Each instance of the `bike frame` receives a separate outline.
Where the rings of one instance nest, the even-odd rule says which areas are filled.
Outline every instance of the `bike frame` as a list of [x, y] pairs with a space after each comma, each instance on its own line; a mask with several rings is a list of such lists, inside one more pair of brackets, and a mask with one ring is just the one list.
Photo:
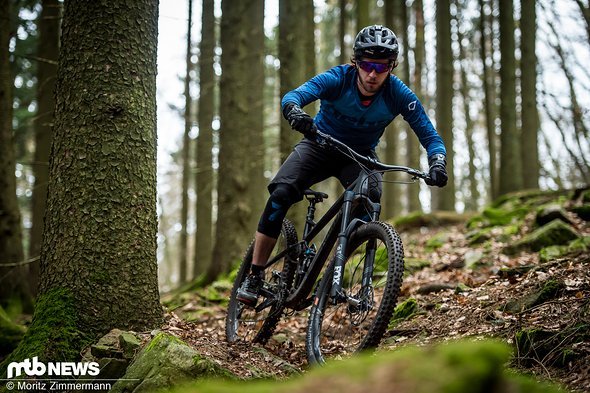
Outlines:
[[[328, 135], [317, 131], [318, 143], [346, 151], [355, 160], [371, 168], [369, 171], [363, 169], [357, 179], [343, 192], [338, 199], [319, 220], [315, 225], [306, 222], [302, 241], [297, 244], [280, 252], [265, 264], [266, 269], [287, 255], [291, 260], [287, 263], [297, 263], [292, 256], [295, 246], [300, 256], [303, 247], [307, 248], [314, 238], [332, 221], [330, 227], [298, 287], [292, 290], [285, 301], [285, 307], [300, 311], [311, 304], [313, 298], [309, 296], [320, 273], [335, 244], [336, 248], [331, 295], [335, 302], [346, 301], [346, 296], [342, 291], [343, 268], [346, 260], [346, 251], [349, 237], [353, 230], [367, 222], [351, 215], [355, 207], [364, 205], [370, 215], [370, 221], [378, 221], [381, 209], [381, 205], [370, 200], [368, 196], [369, 180], [381, 173], [393, 171], [405, 172], [416, 178], [428, 178], [426, 173], [407, 167], [386, 165], [372, 158], [363, 156], [355, 152], [347, 146]], [[374, 259], [376, 245], [372, 242], [367, 245], [367, 261], [363, 273], [363, 286], [370, 284], [372, 272], [372, 259]]]

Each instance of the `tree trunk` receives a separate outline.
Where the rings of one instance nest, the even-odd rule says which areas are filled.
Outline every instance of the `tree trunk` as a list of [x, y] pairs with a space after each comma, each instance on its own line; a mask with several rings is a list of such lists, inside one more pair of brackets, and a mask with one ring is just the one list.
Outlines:
[[[300, 85], [313, 75], [314, 71], [309, 69], [309, 62], [314, 65], [313, 46], [310, 54], [307, 31], [310, 25], [313, 26], [313, 21], [308, 21], [308, 0], [303, 1], [281, 0], [279, 4], [279, 40], [278, 47], [281, 66], [279, 71], [280, 83], [280, 94], [281, 98], [287, 93]], [[280, 159], [283, 163], [291, 152], [294, 145], [303, 137], [300, 133], [291, 129], [287, 121], [280, 115]], [[297, 228], [303, 228], [306, 207], [304, 203], [297, 203], [289, 212], [288, 217]], [[314, 113], [313, 103], [304, 109], [313, 117]], [[302, 30], [298, 26], [306, 26]]]
[[191, 34], [192, 28], [192, 0], [188, 0], [188, 19], [186, 49], [186, 71], [184, 83], [185, 108], [184, 115], [185, 128], [183, 137], [182, 160], [183, 165], [182, 180], [181, 211], [181, 216], [180, 220], [181, 227], [179, 251], [179, 280], [178, 284], [182, 285], [187, 281], [188, 269], [188, 235], [187, 228], [188, 224], [189, 202], [188, 194], [190, 185], [191, 169], [191, 160], [190, 156], [191, 144], [190, 133], [192, 126], [192, 113], [191, 115], [192, 99], [190, 94], [191, 72], [192, 64], [191, 60], [192, 50]]
[[[264, 0], [224, 0], [222, 4], [221, 45], [223, 52], [221, 60], [222, 70], [220, 93], [220, 115], [221, 121], [219, 163], [218, 202], [218, 216], [212, 265], [208, 268], [206, 281], [210, 282], [221, 274], [230, 270], [240, 259], [255, 229], [265, 195], [261, 167], [263, 162], [262, 125], [262, 91], [264, 78], [263, 63], [264, 38], [263, 31]], [[248, 72], [244, 72], [244, 66], [248, 66]]]
[[23, 265], [24, 253], [22, 240], [21, 217], [17, 199], [16, 190], [14, 136], [12, 126], [12, 91], [13, 79], [11, 75], [9, 57], [9, 43], [11, 36], [11, 20], [11, 1], [4, 0], [0, 1], [0, 305], [13, 300], [19, 300], [30, 306], [30, 293], [25, 275], [27, 267]]
[[356, 3], [357, 7], [356, 18], [357, 32], [363, 28], [371, 24], [370, 20], [369, 0], [357, 0]]
[[55, 131], [50, 166], [46, 221], [41, 259], [40, 291], [30, 332], [13, 355], [16, 360], [34, 355], [44, 359], [72, 360], [77, 358], [85, 342], [116, 328], [144, 331], [158, 326], [162, 319], [157, 280], [156, 241], [157, 229], [156, 202], [156, 67], [158, 3], [147, 0], [110, 3], [87, 1], [65, 1], [56, 91]]
[[339, 23], [338, 27], [339, 45], [340, 48], [339, 61], [340, 64], [344, 64], [348, 62], [348, 55], [347, 57], [348, 52], [345, 41], [346, 31], [347, 12], [346, 8], [347, 0], [339, 0], [339, 4], [340, 14], [338, 22]]
[[[482, 82], [484, 94], [485, 121], [487, 134], [489, 158], [489, 175], [490, 183], [489, 190], [490, 194], [489, 199], [493, 200], [499, 196], [498, 191], [498, 180], [497, 149], [495, 128], [494, 119], [495, 121], [494, 110], [494, 97], [490, 73], [490, 68], [487, 64], [488, 54], [487, 46], [488, 42], [485, 25], [486, 17], [484, 10], [484, 0], [479, 0], [480, 10], [480, 55], [483, 69], [482, 76]], [[493, 48], [490, 50], [493, 52]]]
[[501, 101], [500, 114], [502, 126], [501, 138], [499, 191], [500, 195], [523, 189], [520, 141], [516, 126], [516, 112], [515, 49], [513, 7], [512, 1], [506, 1], [499, 7], [501, 66], [500, 70], [501, 86]]
[[[463, 103], [463, 110], [465, 118], [465, 137], [467, 142], [468, 162], [468, 172], [467, 177], [469, 184], [469, 194], [464, 199], [465, 211], [477, 211], [478, 207], [479, 193], [477, 185], [476, 175], [477, 169], [475, 163], [475, 153], [473, 133], [474, 132], [473, 121], [470, 114], [470, 87], [465, 62], [469, 60], [467, 57], [466, 49], [463, 44], [464, 36], [459, 28], [458, 34], [459, 52], [458, 62], [460, 69], [460, 78], [461, 82], [460, 93], [461, 99]], [[458, 15], [456, 19], [459, 26], [464, 20]], [[458, 11], [463, 13], [463, 10]]]
[[539, 174], [540, 168], [538, 154], [538, 112], [536, 100], [536, 66], [537, 64], [535, 50], [536, 34], [536, 13], [534, 0], [521, 0], [521, 19], [520, 23], [521, 33], [521, 84], [522, 106], [522, 139], [521, 139], [523, 186], [526, 188], [531, 188], [535, 189], [539, 187]]
[[[42, 0], [42, 11], [38, 23], [39, 35], [37, 76], [38, 84], [37, 95], [38, 111], [35, 121], [35, 151], [33, 169], [35, 180], [33, 191], [31, 212], [32, 218], [32, 226], [30, 231], [29, 254], [30, 258], [39, 257], [41, 249], [44, 218], [47, 194], [49, 156], [51, 147], [53, 118], [55, 103], [54, 98], [55, 82], [59, 49], [59, 42], [61, 7], [59, 0]], [[35, 261], [29, 267], [29, 282], [32, 293], [36, 294], [39, 280], [39, 262]]]
[[[425, 65], [425, 55], [426, 51], [425, 34], [424, 5], [422, 0], [416, 0], [413, 4], [415, 16], [416, 41], [414, 51], [414, 56], [415, 66], [413, 75], [414, 77], [413, 89], [420, 101], [424, 103], [425, 96], [423, 82], [423, 76]], [[422, 208], [419, 198], [420, 186], [410, 186], [409, 195], [409, 211], [421, 210]], [[420, 168], [420, 151], [418, 146], [417, 150], [410, 156], [409, 165], [415, 168]]]
[[[411, 87], [416, 87], [411, 85], [410, 74], [409, 49], [408, 28], [409, 25], [408, 10], [405, 4], [405, 0], [398, 0], [398, 8], [401, 21], [401, 30], [395, 30], [401, 42], [401, 50], [400, 54], [402, 57], [397, 74], [400, 75], [405, 84]], [[404, 122], [403, 126], [407, 135], [406, 140], [406, 161], [408, 166], [415, 168], [420, 168], [420, 155], [421, 149], [418, 138], [414, 134], [408, 124]], [[408, 211], [416, 211], [421, 210], [421, 206], [419, 198], [420, 189], [418, 184], [407, 186], [407, 205]]]
[[197, 164], [195, 181], [197, 198], [196, 207], [196, 218], [195, 255], [193, 270], [194, 278], [204, 272], [211, 264], [213, 244], [212, 219], [212, 201], [213, 179], [212, 157], [213, 137], [212, 123], [214, 115], [215, 77], [213, 66], [215, 42], [215, 31], [214, 0], [203, 0], [202, 9], [202, 25], [199, 63], [200, 67], [199, 75], [200, 83], [199, 108], [198, 113], [199, 132], [196, 145], [196, 160]]
[[455, 203], [454, 166], [452, 103], [453, 93], [453, 57], [451, 47], [451, 25], [450, 4], [449, 0], [443, 0], [436, 3], [436, 63], [437, 67], [436, 76], [436, 127], [445, 144], [447, 152], [447, 171], [449, 175], [449, 180], [447, 186], [441, 190], [432, 188], [433, 195], [433, 210], [444, 210], [455, 211]]
[[[382, 204], [383, 206], [382, 217], [388, 219], [393, 217], [402, 212], [403, 207], [401, 195], [403, 195], [402, 189], [399, 184], [383, 183], [383, 189]], [[383, 151], [383, 161], [389, 164], [399, 164], [401, 155], [400, 150], [401, 141], [400, 134], [399, 119], [388, 126], [385, 131], [385, 147]], [[394, 0], [385, 0], [385, 25], [391, 27], [397, 35], [395, 30], [394, 11], [395, 7]]]

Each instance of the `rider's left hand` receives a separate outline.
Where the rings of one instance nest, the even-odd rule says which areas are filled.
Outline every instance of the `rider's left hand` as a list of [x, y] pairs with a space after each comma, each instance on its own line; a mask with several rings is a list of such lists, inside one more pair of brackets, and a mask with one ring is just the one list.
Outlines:
[[448, 179], [448, 175], [446, 169], [446, 157], [442, 154], [433, 154], [429, 159], [429, 178], [425, 181], [427, 185], [433, 186], [444, 187], [447, 183]]

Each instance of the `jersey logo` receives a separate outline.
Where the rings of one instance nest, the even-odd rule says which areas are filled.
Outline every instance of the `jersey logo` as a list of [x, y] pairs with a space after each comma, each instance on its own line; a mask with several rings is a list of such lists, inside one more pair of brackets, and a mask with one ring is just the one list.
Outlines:
[[411, 111], [415, 110], [417, 102], [416, 101], [412, 101], [412, 102], [408, 104], [408, 109]]

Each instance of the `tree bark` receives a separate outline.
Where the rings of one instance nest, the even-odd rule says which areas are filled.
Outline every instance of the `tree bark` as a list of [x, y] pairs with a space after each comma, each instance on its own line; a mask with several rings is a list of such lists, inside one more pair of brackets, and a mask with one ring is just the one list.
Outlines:
[[347, 53], [348, 53], [345, 42], [346, 30], [347, 12], [346, 8], [347, 0], [339, 0], [339, 4], [340, 14], [338, 22], [339, 23], [338, 27], [339, 45], [340, 49], [339, 62], [340, 64], [344, 64], [348, 62], [348, 58]]
[[[498, 192], [497, 145], [496, 143], [497, 139], [494, 122], [495, 118], [494, 113], [494, 97], [491, 80], [490, 72], [490, 68], [487, 63], [488, 58], [488, 39], [485, 26], [486, 17], [485, 13], [484, 0], [479, 0], [480, 10], [480, 55], [483, 69], [482, 76], [482, 82], [484, 93], [485, 122], [487, 135], [489, 158], [489, 199], [493, 200], [499, 196]], [[493, 46], [491, 50], [493, 53]]]
[[[461, 99], [463, 103], [463, 110], [465, 118], [465, 137], [467, 142], [468, 158], [468, 173], [467, 177], [469, 185], [469, 195], [464, 198], [465, 211], [478, 211], [478, 206], [479, 194], [476, 177], [477, 168], [475, 164], [476, 155], [475, 152], [473, 134], [474, 130], [473, 123], [474, 123], [470, 113], [470, 104], [471, 100], [470, 93], [470, 87], [465, 63], [469, 60], [467, 57], [466, 49], [463, 43], [464, 37], [460, 29], [458, 30], [459, 53], [458, 61], [460, 69], [460, 78], [461, 82], [460, 93]], [[457, 14], [457, 24], [460, 25], [462, 20]], [[458, 11], [463, 13], [463, 10]]]
[[[387, 127], [384, 135], [385, 141], [385, 147], [383, 150], [383, 159], [386, 163], [393, 164], [397, 164], [401, 162], [400, 156], [401, 156], [400, 148], [401, 144], [399, 118]], [[401, 213], [403, 209], [403, 201], [400, 197], [403, 193], [400, 185], [389, 183], [384, 183], [383, 186], [382, 207], [383, 205], [382, 217], [389, 219]], [[397, 35], [396, 26], [395, 15], [395, 0], [385, 0], [385, 25], [392, 28]]]
[[211, 263], [213, 244], [212, 209], [213, 174], [212, 159], [213, 137], [212, 123], [214, 115], [215, 77], [213, 66], [214, 59], [215, 33], [214, 0], [202, 0], [202, 20], [200, 54], [199, 60], [200, 68], [199, 74], [200, 88], [198, 118], [199, 132], [196, 145], [196, 160], [197, 164], [195, 181], [197, 198], [196, 205], [196, 219], [195, 256], [192, 274], [196, 277], [207, 269]]
[[451, 47], [451, 25], [450, 4], [450, 0], [444, 0], [436, 2], [436, 63], [437, 67], [436, 76], [436, 127], [445, 144], [447, 152], [447, 170], [449, 177], [448, 183], [446, 187], [440, 190], [431, 188], [433, 194], [433, 210], [444, 210], [455, 211], [455, 203], [454, 166], [452, 101], [453, 97], [453, 57]]
[[[264, 37], [263, 30], [264, 0], [224, 0], [222, 4], [221, 45], [223, 51], [221, 60], [222, 70], [220, 93], [220, 115], [221, 121], [219, 163], [218, 202], [218, 215], [212, 264], [207, 272], [206, 282], [210, 282], [237, 264], [255, 229], [259, 214], [262, 210], [264, 183], [261, 170], [263, 150], [262, 139], [262, 91], [264, 78], [263, 59]], [[248, 66], [248, 72], [244, 72], [244, 66]]]
[[[54, 359], [71, 359], [79, 355], [81, 335], [91, 339], [116, 327], [141, 331], [157, 327], [162, 319], [157, 280], [156, 242], [157, 228], [156, 203], [156, 67], [158, 3], [150, 0], [108, 3], [89, 0], [65, 1], [56, 90], [55, 132], [50, 163], [48, 200], [41, 263], [40, 293], [32, 325], [21, 349], [34, 345], [52, 328], [61, 344], [49, 343], [43, 352]], [[69, 316], [54, 327], [50, 322], [54, 311]]]
[[501, 195], [511, 192], [521, 190], [523, 186], [522, 177], [522, 164], [520, 144], [520, 140], [516, 124], [516, 89], [515, 72], [516, 68], [515, 57], [515, 48], [513, 8], [512, 1], [506, 1], [499, 7], [501, 66], [500, 70], [501, 86], [501, 101], [500, 114], [502, 126], [501, 138], [499, 191]]
[[370, 20], [369, 0], [357, 0], [356, 3], [357, 7], [356, 18], [357, 32], [363, 28], [371, 24]]
[[521, 36], [521, 81], [522, 113], [521, 117], [522, 123], [522, 137], [521, 141], [523, 185], [525, 188], [534, 189], [539, 187], [539, 176], [540, 168], [538, 154], [538, 132], [539, 126], [536, 93], [536, 66], [537, 64], [535, 50], [536, 38], [536, 13], [534, 0], [521, 0], [521, 18], [520, 22]]
[[191, 144], [190, 133], [192, 126], [192, 99], [190, 93], [191, 74], [192, 64], [191, 60], [192, 50], [191, 34], [192, 28], [192, 0], [188, 0], [188, 18], [186, 48], [186, 71], [184, 83], [185, 108], [184, 113], [184, 119], [185, 125], [183, 137], [182, 162], [183, 167], [182, 178], [181, 211], [181, 216], [180, 221], [181, 227], [179, 251], [179, 280], [178, 284], [182, 285], [188, 280], [188, 233], [187, 228], [188, 224], [189, 204], [188, 192], [189, 192], [191, 172]]
[[[38, 111], [35, 121], [35, 148], [33, 170], [35, 181], [33, 190], [31, 211], [32, 219], [32, 226], [30, 232], [29, 257], [34, 258], [40, 256], [47, 192], [49, 159], [52, 137], [53, 118], [55, 105], [54, 96], [59, 48], [59, 42], [61, 7], [59, 0], [42, 0], [42, 11], [38, 23], [39, 34], [37, 76], [38, 84], [37, 95]], [[36, 295], [40, 270], [38, 260], [29, 266], [29, 282], [32, 293]]]

